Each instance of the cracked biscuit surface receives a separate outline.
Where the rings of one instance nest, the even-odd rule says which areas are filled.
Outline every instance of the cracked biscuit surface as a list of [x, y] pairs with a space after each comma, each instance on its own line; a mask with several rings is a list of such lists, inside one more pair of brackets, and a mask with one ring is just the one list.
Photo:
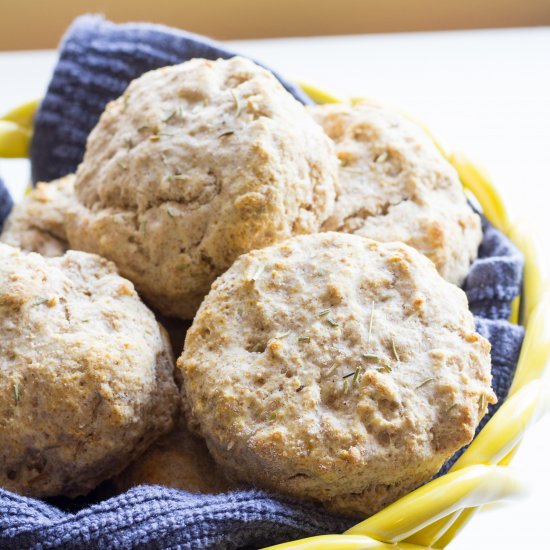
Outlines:
[[300, 104], [281, 85], [272, 74], [243, 58], [213, 61], [199, 59], [149, 72], [132, 82], [123, 96], [109, 104], [88, 139], [85, 157], [77, 172], [75, 188], [77, 206], [68, 215], [68, 236], [72, 248], [98, 253], [116, 263], [122, 275], [133, 281], [142, 296], [165, 315], [191, 319], [215, 278], [229, 267], [239, 254], [278, 242], [296, 234], [316, 232], [333, 209], [337, 164], [333, 144]]
[[25, 495], [40, 497], [59, 495], [75, 496], [87, 493], [102, 481], [118, 473], [160, 435], [171, 429], [179, 394], [174, 379], [174, 361], [167, 339], [152, 314], [139, 299], [131, 283], [117, 274], [112, 263], [94, 255], [71, 251], [59, 258], [46, 258], [34, 253], [27, 254], [5, 244], [0, 244], [0, 416], [0, 486]]
[[476, 427], [495, 397], [491, 389], [490, 344], [476, 332], [464, 292], [442, 278], [428, 259], [403, 243], [380, 243], [353, 235], [331, 232], [295, 237], [277, 245], [243, 255], [214, 283], [187, 334], [185, 349], [177, 364], [183, 374], [183, 401], [190, 426], [204, 437], [213, 456], [231, 478], [301, 497], [320, 501], [333, 510], [359, 516], [371, 515], [431, 478], [454, 452], [471, 441]]
[[38, 183], [36, 188], [24, 197], [22, 201], [16, 204], [6, 222], [0, 237], [0, 241], [23, 250], [38, 253], [48, 257], [62, 256], [69, 247], [65, 227], [65, 214], [73, 199], [74, 187], [74, 173], [49, 183]]
[[348, 232], [384, 242], [401, 241], [417, 249], [433, 261], [441, 275], [450, 282], [461, 285], [467, 275], [471, 262], [475, 259], [482, 236], [480, 218], [468, 204], [456, 171], [441, 154], [423, 129], [389, 108], [364, 101], [353, 104], [331, 104], [308, 107], [309, 111], [334, 142], [340, 163], [336, 202], [333, 214], [323, 225], [323, 230]]

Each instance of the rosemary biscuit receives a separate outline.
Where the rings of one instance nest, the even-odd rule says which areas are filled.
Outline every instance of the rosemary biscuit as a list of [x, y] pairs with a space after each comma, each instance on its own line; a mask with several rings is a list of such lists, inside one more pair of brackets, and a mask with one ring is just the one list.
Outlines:
[[74, 175], [72, 174], [48, 183], [39, 183], [20, 203], [16, 204], [6, 222], [0, 237], [0, 241], [26, 251], [36, 252], [48, 257], [62, 256], [68, 248], [65, 226], [65, 214], [72, 200], [74, 189]]
[[143, 484], [154, 485], [161, 485], [183, 490], [194, 493], [213, 494], [223, 493], [236, 486], [227, 480], [210, 455], [204, 441], [190, 433], [184, 422], [180, 421], [173, 431], [157, 440], [146, 452], [114, 479], [114, 483], [120, 491], [124, 491], [132, 487]]
[[87, 493], [102, 481], [118, 473], [160, 435], [171, 429], [178, 401], [178, 391], [174, 379], [174, 361], [166, 336], [151, 313], [139, 299], [131, 283], [117, 274], [112, 263], [94, 255], [71, 251], [58, 258], [47, 258], [0, 243], [0, 420], [0, 486], [24, 495], [43, 497], [63, 494], [73, 496]]
[[471, 262], [475, 259], [482, 236], [480, 218], [468, 204], [457, 174], [422, 128], [389, 108], [363, 101], [355, 104], [330, 104], [311, 107], [309, 111], [334, 142], [340, 163], [336, 203], [334, 211], [322, 228], [327, 231], [342, 231], [367, 237], [383, 242], [401, 241], [417, 249], [433, 261], [441, 275], [450, 282], [461, 285], [467, 275]]
[[299, 497], [321, 501], [332, 510], [359, 516], [370, 515], [431, 478], [454, 452], [471, 441], [477, 425], [495, 399], [491, 388], [490, 343], [476, 332], [464, 291], [442, 279], [431, 261], [403, 243], [381, 243], [353, 235], [329, 232], [299, 237], [242, 256], [215, 283], [202, 304], [187, 335], [185, 349], [177, 364], [183, 375], [183, 401], [190, 426], [205, 438], [210, 451], [229, 477]]
[[88, 139], [85, 157], [77, 172], [75, 185], [76, 207], [68, 213], [68, 237], [72, 248], [97, 253], [115, 262], [123, 275], [133, 281], [141, 296], [164, 315], [191, 319], [212, 282], [242, 253], [283, 240], [295, 234], [316, 232], [332, 211], [337, 168], [333, 144], [300, 104], [282, 86], [271, 73], [242, 58], [236, 58], [214, 61], [199, 59], [149, 72], [132, 82], [123, 96], [109, 104]]

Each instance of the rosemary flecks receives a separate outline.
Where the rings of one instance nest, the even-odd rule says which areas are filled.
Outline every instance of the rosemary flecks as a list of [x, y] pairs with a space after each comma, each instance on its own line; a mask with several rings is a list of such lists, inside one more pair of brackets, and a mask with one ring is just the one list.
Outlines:
[[371, 353], [363, 353], [361, 354], [364, 359], [370, 360], [374, 360], [381, 361], [381, 357], [377, 354]]
[[292, 332], [288, 331], [287, 332], [280, 334], [276, 336], [275, 335], [275, 339], [283, 339], [289, 336], [291, 333]]
[[264, 271], [265, 270], [265, 266], [260, 264], [250, 279], [251, 280], [249, 281], [256, 282], [261, 275]]
[[351, 385], [354, 386], [356, 385], [362, 372], [360, 368], [357, 368], [356, 370], [343, 376], [344, 381], [344, 385], [348, 384], [348, 379], [351, 378]]
[[374, 316], [374, 300], [372, 300], [371, 304], [371, 308], [369, 324], [368, 338], [367, 343], [367, 347], [371, 346], [370, 345], [372, 333], [373, 320]]
[[327, 376], [329, 376], [334, 373], [335, 369], [336, 371], [337, 365], [335, 364], [333, 364], [329, 369], [327, 372]]
[[185, 181], [186, 180], [186, 176], [182, 174], [173, 174], [168, 177], [169, 180], [181, 181]]
[[167, 123], [168, 122], [176, 115], [177, 111], [175, 110], [174, 110], [167, 116], [162, 120], [163, 123]]
[[239, 100], [235, 91], [232, 88], [231, 93], [232, 94], [235, 104], [235, 117], [238, 117], [240, 113], [241, 108]]
[[392, 341], [392, 347], [393, 353], [397, 362], [400, 362], [400, 358], [396, 348], [394, 339], [392, 337], [391, 343]]
[[377, 156], [375, 160], [375, 163], [382, 163], [386, 161], [388, 157], [388, 153], [389, 152], [385, 151], [384, 152]]
[[220, 138], [228, 136], [233, 135], [235, 132], [231, 130], [224, 132], [218, 136]]
[[326, 320], [330, 325], [334, 327], [338, 327], [339, 325], [339, 323], [332, 318], [333, 317], [327, 315]]
[[387, 364], [382, 364], [377, 370], [380, 372], [392, 372], [392, 368]]
[[327, 308], [319, 312], [319, 316], [321, 317], [325, 316], [329, 314], [331, 310], [330, 308]]
[[428, 383], [434, 380], [434, 378], [427, 378], [418, 385], [415, 389], [418, 389], [422, 387]]
[[15, 403], [18, 404], [20, 398], [19, 383], [20, 382], [15, 382], [14, 387], [14, 395]]
[[308, 336], [301, 336], [297, 338], [298, 342], [305, 342], [303, 343], [309, 342], [311, 338]]

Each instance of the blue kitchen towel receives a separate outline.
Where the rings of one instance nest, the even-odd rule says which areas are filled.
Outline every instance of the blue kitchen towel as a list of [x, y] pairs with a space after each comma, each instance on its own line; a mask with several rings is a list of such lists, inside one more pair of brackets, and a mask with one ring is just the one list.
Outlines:
[[156, 486], [142, 486], [73, 514], [64, 513], [54, 507], [33, 499], [22, 497], [0, 489], [0, 546], [3, 550], [44, 549], [110, 549], [114, 550], [133, 549], [231, 549], [245, 547], [255, 548], [317, 534], [339, 533], [352, 525], [353, 521], [324, 513], [317, 505], [300, 503], [285, 497], [273, 497], [262, 491], [253, 490], [237, 491], [223, 495], [199, 495]]
[[[142, 485], [116, 497], [93, 504], [89, 502], [76, 512], [0, 490], [0, 549], [57, 549], [180, 548], [185, 549], [258, 547], [317, 534], [340, 532], [354, 522], [326, 512], [316, 504], [300, 503], [286, 497], [255, 490], [237, 491], [215, 496], [189, 494], [179, 490]], [[33, 174], [36, 179], [49, 180], [73, 171], [83, 155], [86, 136], [97, 120], [106, 102], [120, 94], [130, 80], [146, 70], [181, 61], [191, 56], [226, 57], [232, 55], [211, 42], [195, 36], [158, 26], [142, 24], [114, 25], [99, 18], [86, 16], [77, 20], [65, 36], [58, 66], [37, 117], [35, 136], [32, 146]], [[511, 302], [521, 289], [523, 258], [511, 242], [483, 219], [484, 236], [479, 257], [472, 266], [464, 287], [476, 318], [477, 329], [491, 341], [493, 384], [500, 401], [507, 395], [523, 339], [523, 329], [507, 322]], [[12, 205], [0, 181], [0, 226]]]
[[[478, 252], [478, 257], [471, 267], [464, 285], [464, 289], [468, 297], [470, 310], [476, 315], [489, 319], [501, 319], [506, 320], [510, 317], [512, 300], [517, 296], [522, 281], [523, 269], [518, 269], [518, 265], [522, 262], [521, 254], [518, 249], [482, 216], [483, 239]], [[494, 268], [494, 257], [499, 257], [498, 269]]]
[[[35, 121], [35, 129], [30, 151], [33, 181], [51, 181], [75, 171], [83, 156], [87, 136], [96, 124], [107, 103], [121, 95], [131, 81], [147, 71], [183, 62], [196, 57], [211, 59], [234, 57], [236, 53], [205, 37], [159, 25], [136, 23], [118, 25], [107, 21], [100, 16], [86, 15], [76, 19], [67, 32], [61, 44], [58, 62], [46, 95], [38, 111]], [[312, 102], [300, 89], [276, 75], [286, 89], [304, 104]]]
[[2, 231], [3, 225], [5, 220], [11, 211], [13, 205], [13, 201], [9, 192], [5, 186], [4, 182], [0, 178], [0, 232]]

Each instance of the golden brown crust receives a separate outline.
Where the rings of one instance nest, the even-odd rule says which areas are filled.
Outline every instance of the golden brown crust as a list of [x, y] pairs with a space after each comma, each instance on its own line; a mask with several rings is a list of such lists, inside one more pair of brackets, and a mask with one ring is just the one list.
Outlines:
[[333, 208], [337, 165], [332, 143], [304, 109], [270, 73], [248, 60], [236, 57], [229, 60], [210, 61], [199, 59], [149, 72], [133, 82], [123, 96], [108, 105], [98, 124], [89, 136], [85, 157], [78, 170], [75, 187], [78, 203], [68, 217], [68, 237], [73, 248], [94, 252], [115, 261], [122, 274], [134, 282], [140, 293], [152, 306], [169, 316], [192, 318], [213, 280], [242, 253], [283, 240], [294, 234], [317, 232]]
[[142, 456], [137, 459], [113, 481], [121, 492], [140, 484], [160, 485], [179, 489], [194, 493], [213, 494], [223, 493], [236, 487], [234, 483], [229, 482], [212, 459], [203, 440], [191, 434], [183, 422], [179, 422], [172, 432], [157, 440]]
[[62, 256], [68, 248], [67, 238], [65, 228], [65, 214], [73, 199], [75, 174], [71, 174], [49, 183], [38, 183], [36, 188], [30, 191], [20, 203], [16, 204], [7, 220], [0, 237], [0, 241], [26, 251], [36, 252], [48, 257]]
[[431, 259], [444, 279], [459, 285], [463, 283], [471, 263], [476, 257], [482, 235], [480, 219], [468, 204], [455, 170], [443, 157], [434, 144], [421, 128], [389, 108], [363, 101], [355, 104], [329, 104], [310, 107], [310, 112], [334, 142], [340, 163], [337, 197], [334, 212], [323, 226], [324, 230], [348, 232], [384, 242], [401, 241], [417, 249]]
[[177, 402], [177, 388], [174, 382], [174, 362], [167, 338], [152, 314], [139, 299], [131, 283], [118, 275], [113, 264], [94, 255], [71, 251], [62, 257], [48, 259], [33, 253], [28, 254], [0, 243], [0, 419], [0, 486], [16, 492], [37, 497], [85, 494], [104, 480], [118, 473], [160, 435], [171, 429]]
[[339, 233], [325, 233], [292, 238], [281, 244], [243, 255], [215, 282], [187, 334], [184, 353], [177, 363], [184, 376], [184, 401], [190, 426], [204, 436], [211, 452], [230, 477], [282, 492], [322, 501], [332, 509], [356, 515], [370, 514], [429, 479], [455, 451], [470, 441], [487, 405], [495, 399], [490, 387], [490, 344], [476, 333], [463, 291], [441, 279], [431, 262], [411, 248], [399, 243], [381, 244], [365, 238]]

